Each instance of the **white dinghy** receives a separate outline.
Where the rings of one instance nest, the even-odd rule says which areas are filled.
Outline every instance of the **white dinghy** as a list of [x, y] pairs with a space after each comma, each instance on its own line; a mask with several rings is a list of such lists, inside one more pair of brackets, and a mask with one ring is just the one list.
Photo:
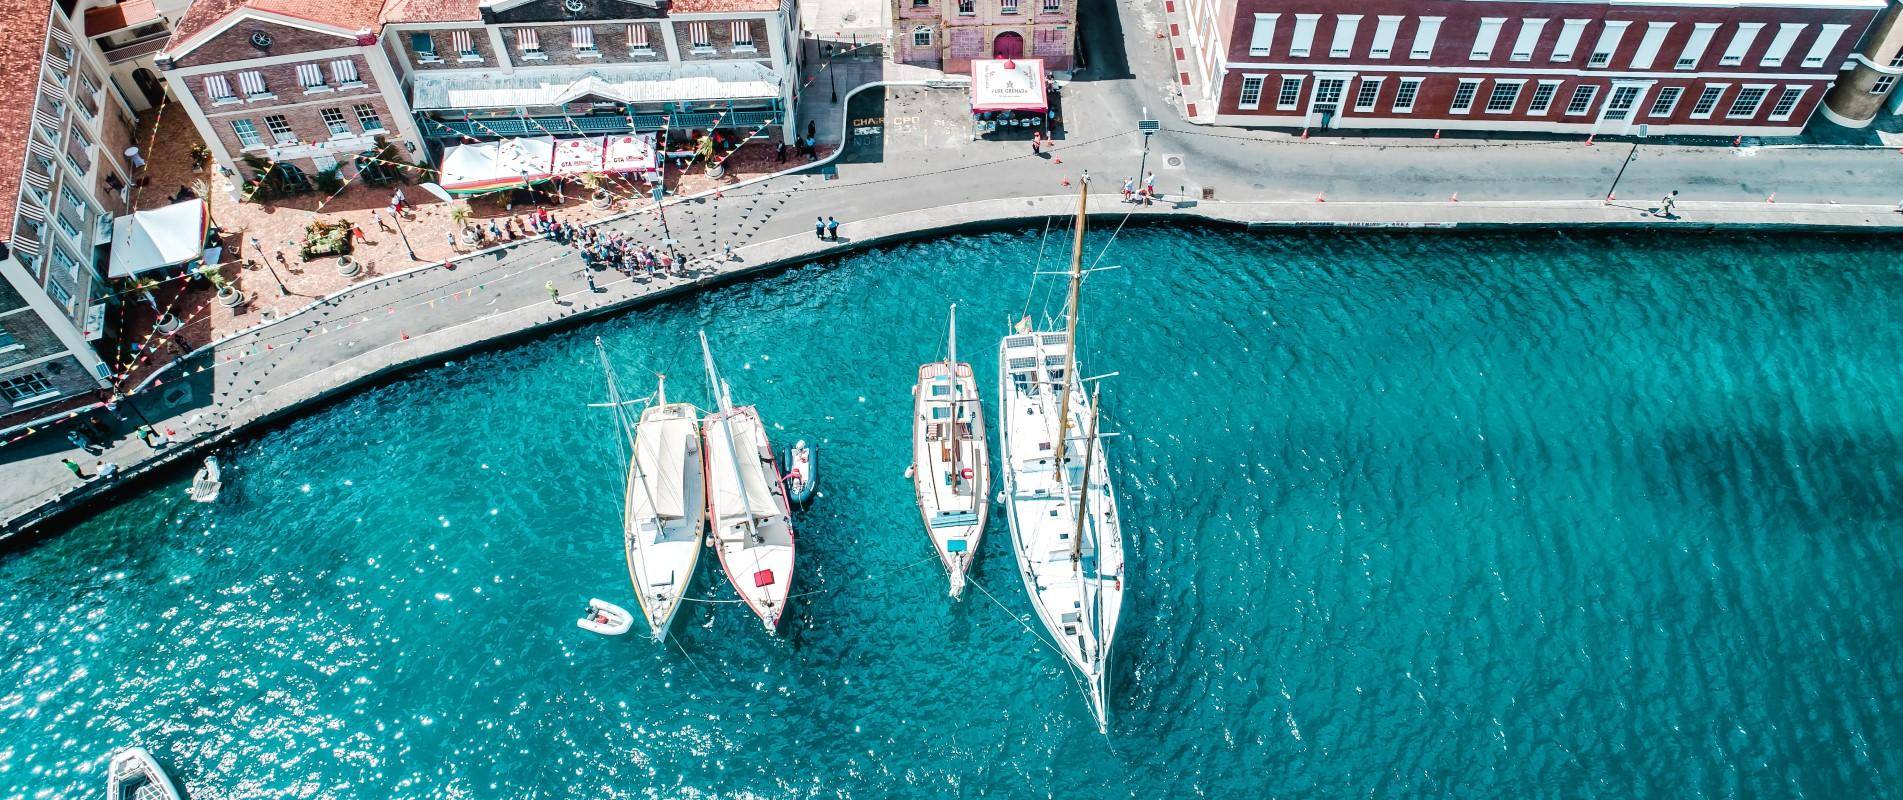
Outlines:
[[634, 620], [631, 614], [619, 606], [600, 599], [590, 599], [582, 617], [577, 620], [578, 627], [599, 634], [609, 636], [618, 636], [626, 633], [631, 629]]
[[128, 747], [116, 752], [110, 757], [108, 775], [107, 800], [180, 800], [181, 796], [175, 784], [146, 749], [139, 747]]
[[192, 500], [202, 503], [215, 502], [219, 497], [222, 487], [220, 467], [216, 458], [208, 456], [204, 460], [199, 470], [195, 473], [192, 485], [188, 490], [188, 494]]
[[914, 462], [912, 472], [917, 502], [928, 537], [947, 574], [952, 598], [960, 597], [981, 542], [989, 505], [988, 449], [975, 378], [971, 365], [957, 361], [955, 310], [953, 306], [946, 360], [921, 364], [914, 390]]
[[1087, 701], [1101, 732], [1107, 732], [1110, 653], [1123, 600], [1124, 550], [1117, 507], [1097, 430], [1097, 402], [1082, 392], [1075, 353], [1088, 187], [1087, 179], [1082, 186], [1075, 227], [1064, 331], [1038, 331], [1026, 319], [1001, 341], [999, 357], [1000, 411], [1004, 502], [1021, 576], [1038, 615], [1065, 658], [1084, 680]]
[[762, 419], [754, 406], [733, 407], [729, 386], [719, 379], [704, 332], [700, 339], [709, 380], [717, 398], [718, 409], [704, 418], [702, 430], [707, 458], [709, 516], [712, 520], [714, 545], [722, 567], [733, 586], [770, 632], [776, 633], [785, 611], [792, 580], [796, 550], [788, 500]]
[[630, 421], [629, 402], [622, 399], [612, 366], [598, 337], [596, 343], [607, 380], [611, 407], [615, 414], [619, 433], [626, 438], [629, 457], [623, 526], [623, 541], [630, 576], [641, 611], [656, 642], [665, 639], [693, 577], [704, 540], [706, 497], [698, 409], [689, 403], [668, 403], [665, 392], [665, 376], [660, 376], [654, 405], [642, 411], [637, 421]]

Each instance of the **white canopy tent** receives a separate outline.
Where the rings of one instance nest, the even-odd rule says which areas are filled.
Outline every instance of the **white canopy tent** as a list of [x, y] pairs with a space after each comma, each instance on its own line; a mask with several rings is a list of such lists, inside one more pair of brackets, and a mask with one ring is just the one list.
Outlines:
[[523, 186], [549, 178], [554, 157], [554, 143], [551, 137], [535, 137], [456, 146], [446, 149], [440, 169], [440, 186], [450, 194], [477, 194], [515, 186]]
[[972, 82], [970, 102], [973, 112], [1005, 111], [1043, 112], [1049, 109], [1046, 78], [1043, 62], [1038, 59], [975, 59], [971, 61]]
[[110, 258], [109, 277], [118, 278], [185, 263], [201, 257], [209, 226], [208, 210], [204, 199], [196, 198], [165, 207], [117, 217], [113, 222], [113, 246]]

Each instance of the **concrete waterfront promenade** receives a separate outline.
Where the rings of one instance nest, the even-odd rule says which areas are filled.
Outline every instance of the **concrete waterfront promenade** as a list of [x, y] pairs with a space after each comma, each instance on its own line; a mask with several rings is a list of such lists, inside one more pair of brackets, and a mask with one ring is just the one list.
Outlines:
[[[1167, 116], [1147, 161], [1166, 200], [1140, 207], [1119, 203], [1120, 182], [1137, 172], [1143, 142], [1134, 127], [1142, 107], [1163, 108], [1139, 81], [1081, 79], [1065, 88], [1066, 132], [1043, 157], [1032, 156], [1026, 141], [971, 141], [961, 88], [860, 86], [841, 98], [844, 146], [833, 159], [703, 197], [674, 199], [661, 217], [648, 207], [604, 224], [654, 245], [670, 237], [698, 261], [690, 276], [645, 280], [595, 272], [601, 291], [588, 291], [574, 249], [537, 239], [364, 283], [295, 314], [202, 348], [160, 374], [121, 409], [121, 417], [174, 433], [172, 443], [158, 450], [126, 436], [100, 457], [81, 454], [55, 432], [0, 449], [0, 539], [43, 525], [151, 472], [394, 371], [436, 363], [456, 353], [754, 274], [870, 246], [973, 226], [1040, 225], [1074, 212], [1075, 182], [1087, 169], [1093, 177], [1093, 211], [1105, 221], [1196, 220], [1260, 228], [1319, 226], [1423, 228], [1559, 227], [1885, 231], [1903, 230], [1903, 155], [1888, 149], [1736, 147], [1615, 142], [1434, 140], [1429, 138], [1324, 139], [1190, 126]], [[123, 469], [113, 481], [77, 482], [59, 461], [113, 461]], [[1674, 188], [1684, 192], [1674, 220], [1649, 215], [1658, 197]], [[822, 242], [811, 233], [815, 216], [837, 217], [842, 242]]]

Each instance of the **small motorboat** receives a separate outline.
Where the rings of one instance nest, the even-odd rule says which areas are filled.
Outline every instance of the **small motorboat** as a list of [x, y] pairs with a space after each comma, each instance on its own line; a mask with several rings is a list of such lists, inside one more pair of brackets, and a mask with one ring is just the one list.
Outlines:
[[222, 485], [219, 463], [215, 457], [206, 457], [201, 467], [196, 473], [188, 493], [192, 500], [202, 503], [214, 502], [218, 499]]
[[176, 786], [147, 750], [141, 747], [130, 747], [119, 750], [111, 756], [108, 774], [108, 789], [107, 800], [181, 800], [181, 796]]
[[634, 620], [631, 614], [617, 605], [598, 599], [590, 599], [582, 617], [577, 620], [577, 627], [607, 636], [617, 636], [627, 633], [631, 628]]
[[816, 477], [815, 466], [816, 452], [803, 440], [799, 440], [787, 453], [787, 471], [784, 478], [789, 499], [794, 503], [802, 506], [810, 502], [816, 489]]

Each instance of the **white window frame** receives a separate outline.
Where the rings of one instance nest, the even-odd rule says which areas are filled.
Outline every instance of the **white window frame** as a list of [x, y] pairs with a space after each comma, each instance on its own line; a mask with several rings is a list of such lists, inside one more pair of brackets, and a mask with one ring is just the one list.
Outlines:
[[1293, 33], [1289, 51], [1289, 56], [1293, 58], [1305, 58], [1310, 56], [1317, 23], [1322, 15], [1316, 14], [1297, 14], [1295, 27]]
[[[354, 135], [347, 118], [344, 114], [341, 107], [327, 107], [319, 109], [321, 119], [332, 139]], [[335, 122], [330, 118], [334, 115], [336, 117]]]
[[1378, 17], [1377, 24], [1371, 43], [1368, 58], [1375, 60], [1385, 60], [1391, 57], [1393, 48], [1403, 16], [1383, 15]]
[[[238, 140], [242, 150], [249, 150], [263, 147], [265, 143], [263, 135], [259, 132], [255, 123], [247, 118], [235, 118], [230, 121], [234, 135]], [[245, 135], [247, 129], [250, 136]]]
[[[382, 121], [382, 115], [378, 113], [374, 105], [367, 103], [353, 104], [353, 115], [357, 122], [359, 129], [365, 133], [382, 132], [387, 130]], [[374, 120], [375, 126], [371, 126]]]
[[1876, 80], [1868, 90], [1867, 94], [1876, 95], [1883, 95], [1888, 94], [1895, 84], [1898, 76], [1894, 74], [1880, 74]]
[[[278, 146], [285, 146], [299, 144], [294, 128], [290, 126], [287, 115], [279, 114], [271, 114], [264, 117], [265, 127], [273, 142]], [[276, 119], [283, 123], [284, 130], [280, 132], [270, 121]]]
[[[1575, 85], [1573, 94], [1569, 97], [1566, 104], [1562, 109], [1562, 116], [1577, 116], [1591, 114], [1599, 99], [1598, 94], [1600, 87], [1597, 83], [1583, 83]], [[1585, 101], [1584, 106], [1581, 110], [1576, 111], [1572, 109], [1583, 96]]]
[[[1726, 119], [1753, 119], [1763, 110], [1765, 101], [1769, 98], [1771, 90], [1775, 88], [1775, 84], [1742, 84], [1738, 94], [1733, 97], [1731, 103], [1727, 105]], [[1748, 92], [1762, 91], [1747, 112], [1738, 114], [1738, 106]]]
[[1824, 62], [1849, 26], [1844, 24], [1826, 24], [1821, 26], [1818, 36], [1813, 42], [1802, 62], [1802, 66], [1808, 68], [1824, 66]]
[[[1276, 106], [1277, 110], [1288, 111], [1297, 109], [1300, 105], [1302, 96], [1302, 89], [1305, 82], [1305, 76], [1297, 75], [1283, 75], [1277, 87], [1278, 92]], [[1292, 94], [1294, 99], [1286, 100]]]
[[354, 61], [347, 58], [342, 59], [336, 59], [330, 62], [330, 75], [340, 88], [356, 88], [364, 85], [359, 72]]
[[1658, 93], [1649, 107], [1647, 113], [1648, 117], [1669, 118], [1675, 111], [1677, 106], [1682, 100], [1686, 92], [1686, 87], [1680, 86], [1667, 86], [1658, 88]]
[[1702, 61], [1705, 52], [1721, 24], [1700, 22], [1694, 24], [1693, 31], [1689, 36], [1684, 47], [1675, 62], [1674, 69], [1685, 70], [1695, 70]]
[[1277, 21], [1280, 15], [1276, 13], [1258, 13], [1253, 15], [1253, 23], [1249, 48], [1249, 55], [1254, 56], [1267, 56], [1272, 54], [1272, 47]]
[[[1238, 110], [1256, 110], [1260, 108], [1262, 96], [1266, 87], [1266, 74], [1255, 73], [1243, 74], [1237, 97], [1238, 97]], [[1252, 81], [1257, 89], [1254, 103], [1247, 101], [1247, 92]]]
[[1501, 17], [1486, 17], [1480, 19], [1473, 45], [1470, 49], [1469, 60], [1480, 61], [1490, 60], [1494, 49], [1507, 18]]
[[[1424, 83], [1424, 77], [1401, 77], [1398, 82], [1394, 102], [1391, 108], [1391, 113], [1402, 114], [1411, 114], [1418, 102], [1420, 91]], [[1402, 99], [1405, 91], [1407, 103], [1403, 106]]]
[[[1375, 111], [1378, 105], [1380, 91], [1384, 80], [1380, 77], [1373, 77], [1361, 76], [1358, 83], [1352, 109], [1357, 112], [1370, 112]], [[1372, 88], [1372, 96], [1365, 105], [1361, 101], [1370, 88]]]
[[1531, 61], [1538, 44], [1539, 39], [1545, 24], [1550, 20], [1543, 18], [1523, 18], [1509, 57], [1509, 61], [1520, 62]]
[[526, 60], [547, 60], [548, 56], [539, 43], [539, 32], [532, 27], [515, 28], [515, 37], [520, 57]]
[[1788, 23], [1781, 23], [1760, 61], [1760, 66], [1770, 68], [1781, 67], [1795, 43], [1806, 27], [1807, 23]]
[[[418, 64], [437, 64], [443, 61], [437, 51], [432, 33], [426, 31], [410, 31], [405, 33], [406, 42], [415, 55]], [[416, 44], [420, 41], [428, 43], [428, 49], [417, 49]]]
[[912, 32], [912, 46], [917, 47], [928, 47], [932, 46], [932, 28], [928, 25], [919, 25], [914, 28]]
[[1554, 62], [1570, 62], [1575, 58], [1578, 45], [1582, 38], [1584, 30], [1591, 20], [1587, 19], [1564, 19], [1562, 25], [1561, 32], [1555, 43], [1553, 51], [1548, 60]]
[[1437, 41], [1438, 32], [1445, 18], [1437, 16], [1422, 16], [1419, 20], [1410, 48], [1409, 60], [1421, 60], [1430, 59]]
[[[1809, 85], [1793, 85], [1785, 87], [1772, 106], [1771, 112], [1767, 118], [1768, 121], [1787, 121], [1791, 119], [1797, 106], [1808, 91]], [[1790, 106], [1781, 112], [1777, 109], [1784, 106], [1788, 98]]]
[[1362, 15], [1336, 14], [1336, 23], [1332, 36], [1329, 57], [1334, 58], [1344, 58], [1351, 57], [1355, 38]]
[[[1482, 107], [1483, 113], [1500, 115], [1513, 114], [1519, 105], [1526, 79], [1496, 79], [1489, 91], [1487, 101]], [[1492, 108], [1494, 100], [1503, 87], [1511, 87], [1512, 93], [1510, 100], [1506, 108], [1498, 110]]]
[[[1694, 101], [1694, 106], [1689, 118], [1701, 120], [1712, 118], [1717, 108], [1724, 101], [1724, 96], [1732, 84], [1708, 84], [1701, 88], [1698, 96]], [[1712, 98], [1710, 108], [1701, 113], [1697, 110], [1709, 93]]]
[[1631, 68], [1637, 70], [1651, 70], [1659, 52], [1675, 23], [1654, 21], [1649, 23], [1631, 60]]
[[1719, 66], [1741, 66], [1759, 33], [1764, 27], [1764, 23], [1747, 22], [1739, 24], [1719, 61]]
[[1592, 69], [1609, 67], [1616, 53], [1630, 22], [1622, 20], [1611, 20], [1606, 22], [1588, 58], [1587, 68]]
[[[57, 398], [62, 394], [43, 371], [33, 370], [0, 379], [0, 398], [7, 402], [12, 412]], [[17, 390], [32, 389], [38, 385], [46, 387], [30, 394], [22, 393], [16, 397], [12, 395]], [[70, 294], [66, 303], [70, 304]], [[64, 292], [63, 286], [58, 288]]]
[[[1456, 91], [1450, 99], [1449, 113], [1464, 115], [1469, 114], [1478, 97], [1479, 90], [1485, 79], [1463, 78], [1457, 84]], [[1459, 105], [1462, 91], [1467, 92], [1467, 98], [1464, 106]]]

